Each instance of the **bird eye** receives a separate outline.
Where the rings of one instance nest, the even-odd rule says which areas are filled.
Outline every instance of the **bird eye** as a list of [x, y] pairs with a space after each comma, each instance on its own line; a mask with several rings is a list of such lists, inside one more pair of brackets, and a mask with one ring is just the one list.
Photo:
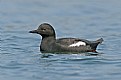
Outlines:
[[44, 31], [47, 30], [43, 28], [42, 30]]

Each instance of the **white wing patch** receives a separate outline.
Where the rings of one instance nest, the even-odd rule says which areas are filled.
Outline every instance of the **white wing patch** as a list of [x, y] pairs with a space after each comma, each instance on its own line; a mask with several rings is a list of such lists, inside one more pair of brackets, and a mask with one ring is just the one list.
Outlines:
[[71, 47], [77, 47], [82, 46], [86, 46], [86, 43], [81, 41], [78, 42], [70, 45], [68, 46]]

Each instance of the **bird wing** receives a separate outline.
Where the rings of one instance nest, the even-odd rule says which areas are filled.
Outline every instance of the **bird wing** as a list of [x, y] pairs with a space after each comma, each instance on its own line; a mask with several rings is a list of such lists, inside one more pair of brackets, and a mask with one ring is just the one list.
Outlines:
[[56, 42], [62, 45], [73, 47], [78, 46], [78, 47], [81, 46], [85, 46], [90, 44], [91, 42], [87, 40], [83, 39], [75, 38], [60, 38], [59, 40], [58, 38]]

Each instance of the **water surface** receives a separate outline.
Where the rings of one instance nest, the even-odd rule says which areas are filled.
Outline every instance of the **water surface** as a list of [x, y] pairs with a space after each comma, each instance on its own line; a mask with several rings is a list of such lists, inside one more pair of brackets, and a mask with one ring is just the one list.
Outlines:
[[[121, 10], [120, 0], [52, 0], [54, 1], [48, 0], [0, 0], [0, 80], [58, 80], [56, 79], [63, 80], [120, 80], [121, 76], [121, 48], [120, 50], [121, 42]], [[64, 37], [75, 37], [82, 38], [90, 40], [95, 40], [101, 37], [104, 37], [104, 42], [98, 46], [97, 51], [102, 54], [97, 56], [93, 55], [88, 55], [93, 53], [71, 54], [56, 54], [50, 53], [43, 55], [39, 50], [39, 48], [41, 37], [38, 35], [28, 33], [29, 31], [37, 28], [39, 24], [44, 23], [42, 22], [47, 22], [53, 25], [55, 29], [57, 34], [57, 38]]]

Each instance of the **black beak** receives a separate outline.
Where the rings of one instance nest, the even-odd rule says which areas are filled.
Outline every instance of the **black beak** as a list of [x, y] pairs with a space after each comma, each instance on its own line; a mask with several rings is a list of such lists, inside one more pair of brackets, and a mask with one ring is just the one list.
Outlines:
[[38, 31], [36, 30], [31, 30], [33, 31], [29, 31], [29, 33], [38, 33]]

